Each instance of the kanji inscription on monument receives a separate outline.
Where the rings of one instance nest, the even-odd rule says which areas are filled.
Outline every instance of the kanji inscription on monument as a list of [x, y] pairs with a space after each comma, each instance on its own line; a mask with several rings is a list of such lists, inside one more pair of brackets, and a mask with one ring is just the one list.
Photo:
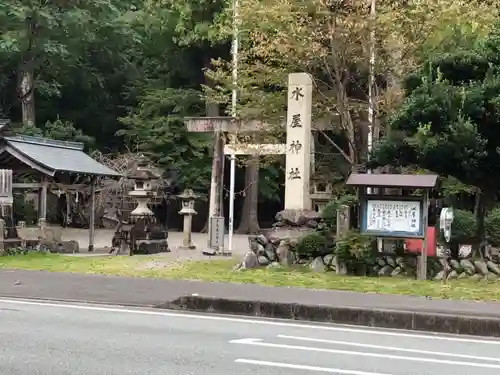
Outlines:
[[290, 125], [291, 128], [298, 128], [302, 127], [301, 118], [300, 114], [294, 114], [293, 116], [292, 114], [292, 119]]
[[302, 144], [298, 140], [296, 141], [292, 141], [291, 145], [290, 143], [289, 151], [292, 153], [298, 154], [302, 147]]
[[291, 180], [301, 179], [300, 174], [300, 172], [298, 168], [291, 168], [288, 174], [288, 179]]
[[303, 91], [303, 87], [298, 87], [298, 86], [294, 88], [292, 92], [292, 98], [296, 100], [297, 101], [304, 97]]
[[311, 165], [311, 123], [312, 101], [312, 80], [310, 75], [306, 73], [295, 73], [289, 74], [288, 85], [287, 133], [287, 143], [286, 166], [287, 178], [285, 186], [285, 209], [289, 209], [306, 210], [311, 209], [311, 202], [309, 190], [310, 173]]

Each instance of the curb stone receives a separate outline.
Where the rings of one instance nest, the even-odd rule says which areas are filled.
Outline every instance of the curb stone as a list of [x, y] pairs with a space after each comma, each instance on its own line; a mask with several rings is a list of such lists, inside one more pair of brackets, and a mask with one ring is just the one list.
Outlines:
[[454, 334], [459, 334], [494, 337], [500, 337], [500, 318], [482, 317], [466, 315], [458, 315], [391, 310], [344, 307], [335, 307], [316, 305], [304, 305], [300, 304], [242, 300], [197, 296], [185, 296], [173, 301], [155, 306], [156, 308], [225, 314], [231, 314], [273, 318], [297, 320], [387, 328]]

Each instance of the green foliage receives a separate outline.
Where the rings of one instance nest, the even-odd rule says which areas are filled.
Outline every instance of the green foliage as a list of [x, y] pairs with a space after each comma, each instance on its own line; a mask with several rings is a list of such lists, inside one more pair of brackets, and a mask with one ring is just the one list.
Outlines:
[[339, 206], [337, 200], [333, 200], [329, 202], [325, 205], [325, 206], [321, 212], [321, 216], [327, 227], [331, 228], [335, 228], [336, 226], [337, 212]]
[[3, 250], [1, 254], [5, 256], [12, 256], [27, 255], [30, 253], [29, 249], [18, 247], [14, 247], [16, 248], [8, 248], [4, 250]]
[[155, 162], [164, 167], [169, 176], [179, 188], [191, 188], [203, 193], [208, 191], [211, 169], [212, 134], [188, 133], [183, 122], [185, 116], [205, 116], [205, 104], [201, 86], [207, 82], [202, 71], [209, 66], [213, 57], [229, 55], [229, 48], [225, 43], [219, 44], [214, 40], [213, 25], [225, 1], [159, 0], [148, 0], [137, 13], [135, 27], [141, 38], [141, 44], [134, 48], [132, 55], [137, 62], [138, 74], [129, 91], [137, 101], [126, 116], [121, 116], [120, 121], [123, 126], [116, 134], [124, 138], [129, 148], [148, 154]]
[[141, 103], [138, 109], [129, 116], [121, 119], [125, 127], [116, 134], [125, 138], [133, 149], [142, 152], [150, 157], [153, 161], [173, 174], [174, 182], [181, 188], [189, 188], [199, 191], [205, 191], [209, 183], [211, 161], [207, 156], [212, 143], [209, 135], [201, 133], [189, 133], [185, 128], [182, 117], [202, 112], [203, 104], [200, 99], [199, 92], [192, 90], [163, 89], [165, 90], [148, 90], [141, 99]]
[[496, 247], [500, 246], [500, 208], [497, 207], [489, 212], [486, 217], [485, 224], [487, 237], [490, 244]]
[[[472, 244], [476, 239], [476, 231], [477, 221], [473, 213], [467, 210], [455, 209], [454, 212], [454, 220], [452, 224], [452, 232], [451, 241], [450, 241], [452, 249], [458, 249], [459, 244]], [[489, 243], [494, 246], [500, 246], [500, 208], [495, 208], [488, 213], [485, 220], [485, 226], [488, 242]], [[444, 243], [444, 239], [442, 233], [440, 232], [439, 239], [440, 243]]]
[[479, 244], [484, 235], [484, 213], [491, 208], [500, 187], [500, 129], [497, 125], [500, 121], [500, 54], [498, 48], [500, 41], [500, 22], [494, 31], [488, 38], [466, 50], [458, 50], [451, 53], [443, 53], [429, 59], [421, 70], [406, 79], [406, 97], [403, 104], [390, 120], [391, 133], [375, 149], [371, 159], [371, 168], [383, 165], [405, 166], [413, 164], [443, 176], [452, 176], [463, 184], [479, 188], [481, 192], [477, 217], [478, 222], [475, 238]]
[[285, 176], [283, 170], [278, 163], [272, 163], [259, 167], [259, 193], [261, 197], [267, 200], [272, 201], [279, 201], [280, 198], [278, 193], [280, 189], [280, 182], [284, 180]]
[[441, 185], [441, 188], [444, 196], [447, 197], [463, 194], [473, 195], [476, 191], [476, 189], [470, 185], [466, 185], [462, 183], [454, 177], [449, 177], [444, 179]]
[[[213, 58], [229, 58], [230, 47], [226, 34], [223, 38], [215, 26], [227, 1], [149, 0], [139, 3], [128, 0], [105, 0], [36, 2], [19, 0], [6, 0], [0, 4], [0, 117], [10, 117], [15, 124], [23, 122], [18, 83], [25, 73], [34, 73], [34, 84], [36, 123], [31, 125], [21, 125], [16, 128], [18, 133], [71, 141], [82, 141], [90, 149], [98, 148], [107, 153], [123, 152], [126, 147], [144, 152], [166, 169], [166, 173], [180, 188], [191, 187], [203, 193], [208, 191], [211, 165], [212, 139], [210, 134], [187, 134], [182, 120], [183, 116], [204, 116], [205, 112], [203, 85], [208, 84], [203, 70], [209, 68]], [[279, 166], [273, 165], [261, 170], [262, 180], [259, 185], [261, 197], [276, 200], [283, 172]]]
[[58, 118], [54, 122], [47, 121], [42, 128], [37, 127], [31, 124], [19, 124], [13, 128], [18, 135], [25, 135], [41, 137], [64, 141], [83, 142], [88, 147], [95, 145], [95, 138], [85, 135], [81, 129], [76, 129], [73, 124], [69, 121], [62, 120]]
[[348, 233], [342, 239], [337, 241], [336, 256], [337, 254], [338, 259], [346, 263], [349, 267], [358, 263], [361, 264], [369, 265], [373, 263], [375, 259], [376, 249], [376, 238], [369, 236], [363, 235], [356, 231], [353, 230]]
[[48, 97], [61, 96], [61, 82], [69, 71], [76, 68], [73, 72], [86, 72], [84, 79], [91, 81], [90, 77], [96, 75], [91, 66], [96, 51], [85, 50], [90, 46], [97, 44], [103, 40], [117, 42], [114, 36], [120, 34], [132, 39], [127, 19], [123, 16], [130, 7], [130, 2], [119, 0], [104, 0], [41, 2], [14, 0], [5, 0], [0, 5], [0, 60], [4, 67], [12, 70], [3, 72], [7, 79], [4, 83], [11, 95], [16, 96], [16, 82], [25, 72], [33, 72], [37, 78], [34, 89], [36, 93]]
[[372, 159], [375, 165], [399, 164], [404, 165], [414, 164], [444, 176], [452, 176], [464, 184], [479, 187], [485, 191], [496, 191], [500, 185], [500, 178], [496, 178], [500, 169], [500, 134], [496, 125], [500, 119], [500, 103], [498, 99], [500, 92], [500, 57], [488, 43], [485, 43], [471, 51], [440, 55], [429, 61], [419, 74], [417, 79], [414, 75], [408, 84], [408, 96], [400, 109], [390, 120], [392, 134], [376, 148]]
[[321, 213], [323, 220], [328, 227], [333, 229], [336, 228], [337, 210], [343, 205], [351, 207], [358, 203], [358, 199], [356, 195], [347, 194], [340, 197], [329, 202], [324, 208]]
[[454, 219], [452, 225], [452, 231], [451, 242], [455, 244], [470, 244], [474, 242], [476, 233], [476, 219], [473, 213], [469, 211], [463, 210], [454, 210]]
[[331, 249], [328, 249], [328, 242], [326, 237], [322, 233], [318, 232], [313, 232], [300, 238], [295, 248], [297, 254], [301, 257], [315, 257], [327, 254], [331, 252]]
[[94, 138], [83, 134], [82, 129], [76, 129], [73, 124], [69, 121], [64, 121], [59, 119], [52, 122], [48, 121], [45, 124], [45, 133], [46, 137], [53, 139], [66, 141], [70, 141], [81, 142], [89, 146], [93, 145], [95, 141]]

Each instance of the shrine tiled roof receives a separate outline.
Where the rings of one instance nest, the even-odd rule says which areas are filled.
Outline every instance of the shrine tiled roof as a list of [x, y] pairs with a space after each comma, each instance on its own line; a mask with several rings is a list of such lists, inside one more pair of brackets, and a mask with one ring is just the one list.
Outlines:
[[84, 143], [59, 141], [43, 138], [27, 136], [14, 136], [10, 137], [3, 137], [4, 143], [1, 153], [6, 152], [15, 158], [33, 168], [38, 170], [43, 173], [53, 176], [58, 172], [65, 172], [86, 175], [95, 175], [115, 177], [121, 176], [119, 173], [100, 163], [93, 159], [83, 151]]

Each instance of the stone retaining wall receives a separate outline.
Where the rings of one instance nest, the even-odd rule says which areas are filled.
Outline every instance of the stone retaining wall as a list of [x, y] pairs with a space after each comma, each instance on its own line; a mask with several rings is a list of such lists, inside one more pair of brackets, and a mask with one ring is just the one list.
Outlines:
[[[295, 247], [300, 237], [309, 234], [311, 230], [294, 227], [282, 227], [277, 230], [272, 230], [256, 236], [249, 236], [250, 251], [246, 253], [242, 261], [236, 269], [247, 269], [263, 267], [275, 267], [282, 266], [287, 267], [297, 264], [306, 265], [316, 272], [336, 272], [336, 257], [333, 253], [309, 259], [300, 259], [295, 251]], [[462, 259], [448, 259], [433, 257], [428, 257], [428, 277], [436, 280], [451, 279], [459, 279], [468, 278], [473, 280], [488, 279], [495, 279], [500, 276], [500, 259], [484, 260]], [[415, 254], [398, 255], [393, 253], [382, 253], [373, 260], [365, 264], [360, 263], [362, 274], [371, 276], [400, 277], [416, 277], [418, 259]]]
[[[500, 267], [498, 261], [488, 260], [458, 259], [447, 259], [435, 257], [430, 257], [428, 260], [428, 276], [433, 279], [438, 280], [449, 279], [459, 279], [468, 278], [476, 280], [485, 279], [496, 279], [500, 274]], [[412, 276], [416, 275], [417, 259], [415, 256], [384, 255], [377, 258], [376, 263], [372, 269], [375, 274], [381, 276]]]

